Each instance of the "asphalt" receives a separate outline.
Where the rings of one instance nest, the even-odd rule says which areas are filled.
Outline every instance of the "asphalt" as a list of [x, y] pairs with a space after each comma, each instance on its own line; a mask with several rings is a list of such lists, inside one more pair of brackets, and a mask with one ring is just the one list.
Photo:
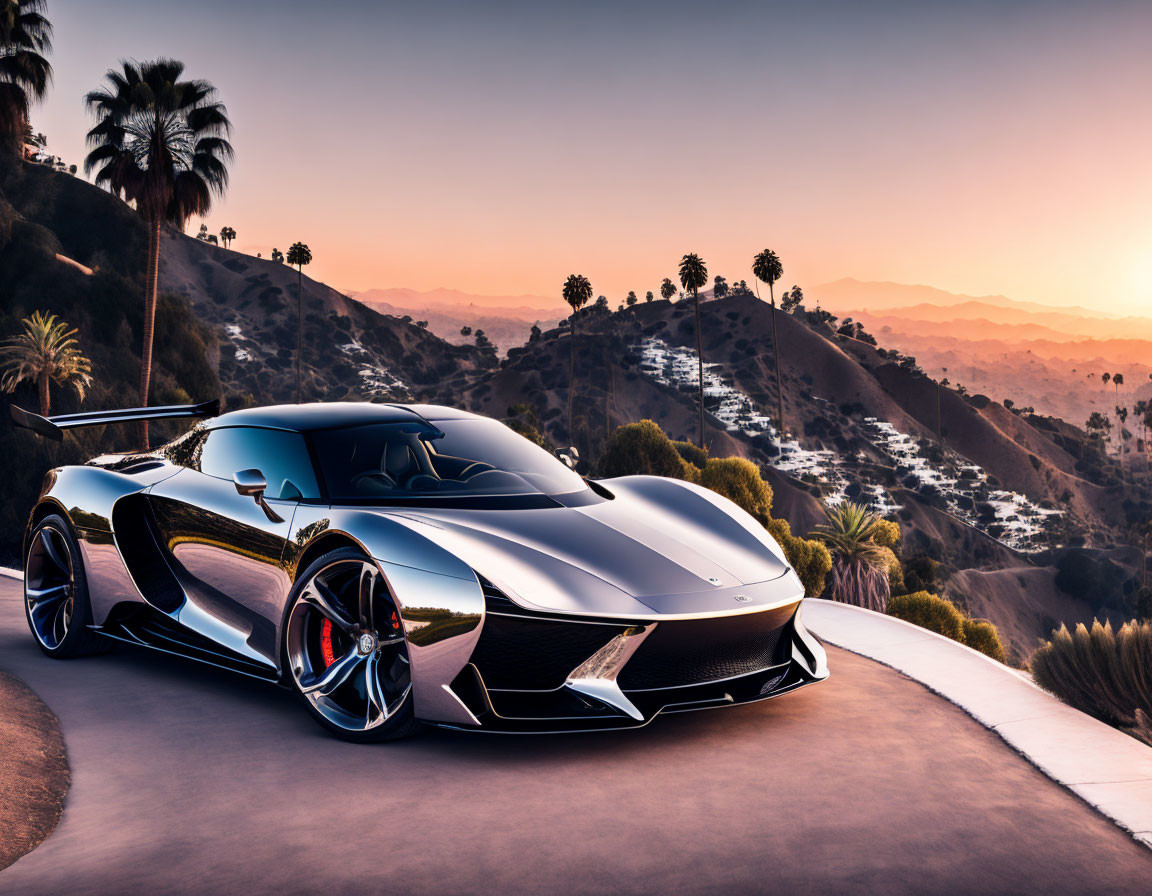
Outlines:
[[60, 717], [74, 779], [60, 824], [47, 841], [0, 874], [0, 893], [504, 893], [1045, 893], [1147, 893], [1152, 879], [1152, 854], [1010, 750], [997, 736], [920, 685], [874, 662], [831, 647], [829, 681], [763, 704], [667, 717], [640, 731], [571, 736], [512, 737], [435, 732], [401, 743], [366, 747], [335, 742], [314, 725], [289, 692], [183, 661], [128, 648], [85, 660], [51, 661], [36, 650], [25, 627], [17, 582], [0, 581], [0, 666], [27, 681]]

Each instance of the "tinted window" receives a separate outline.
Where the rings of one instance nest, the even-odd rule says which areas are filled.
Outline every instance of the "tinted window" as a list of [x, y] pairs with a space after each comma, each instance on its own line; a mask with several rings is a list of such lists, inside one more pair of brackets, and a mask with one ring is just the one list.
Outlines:
[[268, 484], [266, 497], [289, 499], [320, 497], [310, 458], [303, 437], [298, 433], [249, 427], [235, 427], [212, 430], [203, 447], [200, 465], [203, 473], [228, 480], [239, 470], [257, 469], [262, 472]]
[[495, 420], [471, 419], [437, 421], [434, 426], [423, 422], [373, 424], [315, 432], [312, 437], [330, 499], [380, 497], [385, 499], [570, 494], [588, 489], [583, 480], [551, 454]]

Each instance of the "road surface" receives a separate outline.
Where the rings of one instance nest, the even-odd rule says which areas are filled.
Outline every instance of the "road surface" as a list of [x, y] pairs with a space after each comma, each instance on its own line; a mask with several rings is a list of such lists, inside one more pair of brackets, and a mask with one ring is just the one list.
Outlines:
[[435, 893], [906, 893], [1148, 893], [1152, 882], [1152, 854], [1036, 770], [960, 710], [886, 667], [831, 648], [831, 680], [763, 704], [667, 717], [640, 731], [590, 735], [510, 737], [436, 732], [390, 746], [353, 746], [326, 737], [287, 691], [181, 660], [127, 648], [96, 658], [53, 662], [37, 652], [25, 627], [17, 581], [0, 582], [0, 666], [26, 680], [60, 716], [74, 779], [59, 826], [43, 844], [0, 874], [0, 893]]

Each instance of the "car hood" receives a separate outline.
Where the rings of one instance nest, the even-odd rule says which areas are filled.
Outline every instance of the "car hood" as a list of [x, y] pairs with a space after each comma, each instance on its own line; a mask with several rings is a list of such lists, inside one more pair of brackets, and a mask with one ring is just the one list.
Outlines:
[[799, 581], [772, 547], [766, 533], [749, 518], [751, 528], [713, 501], [692, 499], [669, 503], [622, 488], [615, 491], [616, 498], [587, 506], [521, 510], [475, 510], [410, 508], [378, 512], [413, 529], [467, 563], [517, 603], [529, 608], [570, 613], [628, 616], [659, 614], [691, 614], [738, 609], [750, 610], [786, 597], [798, 599]]

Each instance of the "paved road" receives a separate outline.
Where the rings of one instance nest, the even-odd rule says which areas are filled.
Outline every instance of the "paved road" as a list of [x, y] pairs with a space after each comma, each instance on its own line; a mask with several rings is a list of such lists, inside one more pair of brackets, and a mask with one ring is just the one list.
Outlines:
[[517, 738], [439, 733], [392, 745], [357, 747], [326, 738], [285, 691], [171, 658], [125, 649], [111, 655], [70, 662], [49, 661], [35, 650], [25, 628], [16, 582], [0, 581], [0, 665], [27, 680], [61, 718], [74, 776], [61, 824], [46, 842], [0, 875], [0, 893], [501, 893], [981, 892], [1054, 894], [1068, 892], [1148, 893], [1152, 855], [1039, 773], [959, 710], [897, 673], [853, 655], [832, 649], [830, 681], [765, 704], [669, 717], [635, 733]]

